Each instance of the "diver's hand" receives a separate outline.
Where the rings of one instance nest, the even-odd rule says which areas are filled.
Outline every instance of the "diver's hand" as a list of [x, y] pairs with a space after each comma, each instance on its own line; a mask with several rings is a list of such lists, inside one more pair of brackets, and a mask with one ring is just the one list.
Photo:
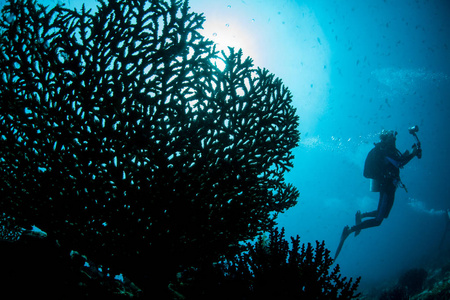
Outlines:
[[423, 149], [419, 148], [415, 143], [412, 148], [412, 153], [413, 155], [419, 157], [417, 158], [421, 158], [422, 154], [422, 150]]
[[421, 148], [417, 148], [417, 154], [416, 154], [419, 159], [422, 157], [422, 149]]

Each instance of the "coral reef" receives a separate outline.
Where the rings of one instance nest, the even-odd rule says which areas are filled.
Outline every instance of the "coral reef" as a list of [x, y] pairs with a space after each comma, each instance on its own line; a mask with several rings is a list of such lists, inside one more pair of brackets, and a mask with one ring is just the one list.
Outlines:
[[248, 243], [244, 252], [230, 260], [225, 260], [213, 265], [204, 266], [198, 269], [190, 269], [180, 275], [178, 283], [173, 285], [173, 290], [179, 298], [190, 299], [338, 299], [352, 299], [360, 296], [356, 292], [360, 278], [355, 280], [342, 277], [338, 264], [334, 269], [330, 270], [333, 261], [330, 255], [330, 251], [326, 249], [324, 243], [316, 242], [315, 248], [310, 244], [301, 246], [299, 237], [291, 238], [291, 248], [284, 238], [284, 229], [280, 230], [275, 228], [271, 230], [269, 238], [260, 236], [254, 244]]
[[40, 296], [46, 299], [92, 299], [96, 298], [103, 299], [129, 299], [138, 298], [141, 294], [141, 290], [132, 282], [128, 278], [111, 274], [107, 268], [96, 264], [85, 257], [73, 251], [69, 254], [52, 239], [43, 239], [33, 236], [25, 235], [16, 241], [0, 241], [0, 254], [3, 274], [8, 276], [3, 276], [0, 282], [0, 286], [5, 298], [30, 299]]
[[30, 229], [23, 228], [15, 225], [15, 219], [8, 216], [4, 212], [0, 217], [0, 241], [15, 242], [19, 240], [23, 236], [31, 236], [39, 238], [43, 238], [47, 237], [47, 233], [43, 231], [34, 225], [32, 225]]
[[233, 255], [239, 252], [239, 243], [273, 227], [276, 214], [294, 205], [299, 194], [296, 188], [284, 181], [284, 172], [292, 167], [292, 150], [299, 142], [298, 121], [290, 93], [280, 80], [266, 70], [254, 67], [250, 58], [244, 59], [242, 51], [217, 52], [213, 44], [198, 33], [205, 18], [190, 11], [187, 2], [139, 0], [100, 1], [96, 11], [67, 9], [59, 5], [49, 8], [28, 0], [10, 0], [4, 7], [0, 21], [0, 204], [3, 213], [14, 217], [20, 226], [36, 225], [69, 251], [73, 249], [128, 276], [145, 290], [164, 288], [178, 269], [217, 259], [222, 255]]
[[409, 298], [412, 300], [441, 300], [450, 299], [450, 261], [448, 257], [449, 252], [443, 252], [439, 254], [443, 256], [440, 261], [436, 256], [438, 263], [434, 268], [427, 269], [428, 276], [423, 286], [423, 290], [418, 291], [416, 295]]
[[427, 278], [428, 274], [426, 270], [422, 268], [415, 268], [407, 271], [399, 278], [399, 282], [398, 284], [403, 287], [407, 290], [409, 295], [413, 295], [417, 293], [423, 289], [425, 282]]
[[14, 224], [14, 220], [12, 217], [8, 216], [4, 213], [3, 212], [1, 216], [0, 214], [0, 241], [14, 242], [18, 241], [21, 237], [23, 233], [23, 232], [22, 228]]
[[426, 300], [445, 299], [449, 299], [450, 295], [450, 272], [448, 272], [448, 266], [445, 265], [436, 269], [429, 269], [429, 272], [423, 268], [413, 268], [403, 273], [400, 277], [396, 285], [382, 293], [378, 299], [380, 300], [399, 299]]

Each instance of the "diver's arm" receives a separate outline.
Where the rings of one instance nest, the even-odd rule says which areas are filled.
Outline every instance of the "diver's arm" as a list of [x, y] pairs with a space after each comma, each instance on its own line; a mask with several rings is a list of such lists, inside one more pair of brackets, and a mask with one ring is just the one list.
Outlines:
[[413, 151], [411, 153], [407, 150], [402, 154], [400, 158], [399, 165], [400, 168], [404, 166], [416, 156], [417, 156], [418, 152], [418, 148], [417, 147], [413, 147]]

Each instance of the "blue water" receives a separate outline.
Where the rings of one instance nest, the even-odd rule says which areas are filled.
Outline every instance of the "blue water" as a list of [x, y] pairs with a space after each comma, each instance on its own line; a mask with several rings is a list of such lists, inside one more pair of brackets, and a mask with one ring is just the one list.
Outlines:
[[[440, 253], [438, 247], [445, 228], [444, 210], [450, 207], [449, 190], [450, 162], [448, 158], [450, 132], [450, 1], [276, 1], [260, 0], [212, 1], [190, 0], [193, 10], [206, 13], [205, 34], [223, 44], [227, 43], [242, 48], [246, 54], [254, 58], [256, 65], [267, 68], [280, 77], [293, 93], [294, 101], [301, 119], [302, 143], [295, 151], [294, 169], [285, 177], [298, 187], [301, 193], [298, 205], [278, 217], [279, 225], [285, 227], [287, 236], [300, 235], [304, 243], [322, 239], [334, 254], [344, 225], [353, 225], [356, 210], [371, 211], [377, 208], [378, 194], [369, 192], [369, 181], [362, 176], [364, 159], [383, 128], [398, 130], [397, 148], [402, 151], [409, 149], [415, 141], [406, 129], [417, 124], [420, 129], [418, 133], [423, 149], [423, 159], [413, 159], [401, 172], [402, 179], [408, 189], [408, 194], [402, 189], [397, 190], [395, 204], [388, 219], [379, 227], [364, 230], [357, 238], [349, 236], [337, 261], [346, 276], [363, 276], [361, 287], [369, 290], [373, 286], [388, 285], [410, 267], [428, 267]], [[450, 233], [443, 248], [450, 248]]]
[[[300, 118], [301, 144], [295, 151], [294, 169], [285, 178], [298, 187], [301, 193], [298, 204], [278, 217], [279, 225], [285, 227], [287, 236], [300, 235], [304, 243], [325, 240], [328, 248], [334, 253], [344, 225], [353, 225], [356, 210], [369, 211], [376, 209], [379, 194], [369, 192], [369, 181], [362, 176], [364, 159], [383, 128], [399, 131], [397, 146], [402, 152], [416, 142], [406, 129], [417, 124], [420, 128], [419, 135], [423, 148], [423, 158], [411, 161], [402, 171], [402, 178], [409, 191], [397, 190], [395, 204], [388, 219], [380, 227], [364, 230], [357, 238], [349, 237], [337, 261], [344, 276], [363, 276], [362, 287], [367, 288], [394, 280], [401, 272], [410, 268], [429, 265], [439, 253], [438, 248], [445, 225], [444, 210], [450, 207], [450, 163], [447, 155], [450, 143], [450, 2], [443, 0], [381, 0], [355, 1], [239, 0], [189, 0], [193, 11], [204, 13], [206, 18], [204, 35], [216, 41], [221, 47], [230, 46], [243, 48], [244, 54], [251, 56], [257, 66], [265, 67], [282, 79], [292, 92]], [[72, 7], [81, 7], [81, 1], [66, 1]], [[449, 235], [445, 247], [450, 248]], [[48, 4], [63, 2], [48, 0]]]

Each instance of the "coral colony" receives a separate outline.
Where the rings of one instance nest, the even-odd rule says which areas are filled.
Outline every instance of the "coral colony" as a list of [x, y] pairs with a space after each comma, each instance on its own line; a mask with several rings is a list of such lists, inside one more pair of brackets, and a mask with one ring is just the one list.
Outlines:
[[264, 69], [253, 67], [252, 60], [233, 48], [218, 54], [213, 44], [199, 33], [205, 17], [189, 11], [188, 2], [170, 1], [123, 0], [98, 3], [98, 10], [70, 10], [61, 5], [50, 8], [25, 0], [11, 1], [4, 6], [0, 27], [0, 207], [3, 214], [14, 217], [17, 226], [38, 226], [65, 249], [75, 250], [89, 258], [131, 278], [145, 291], [166, 291], [178, 272], [194, 266], [211, 264], [224, 257], [233, 257], [242, 251], [241, 243], [273, 228], [277, 214], [295, 205], [299, 190], [284, 181], [284, 173], [292, 167], [292, 150], [299, 142], [298, 121], [291, 94], [278, 78]]

